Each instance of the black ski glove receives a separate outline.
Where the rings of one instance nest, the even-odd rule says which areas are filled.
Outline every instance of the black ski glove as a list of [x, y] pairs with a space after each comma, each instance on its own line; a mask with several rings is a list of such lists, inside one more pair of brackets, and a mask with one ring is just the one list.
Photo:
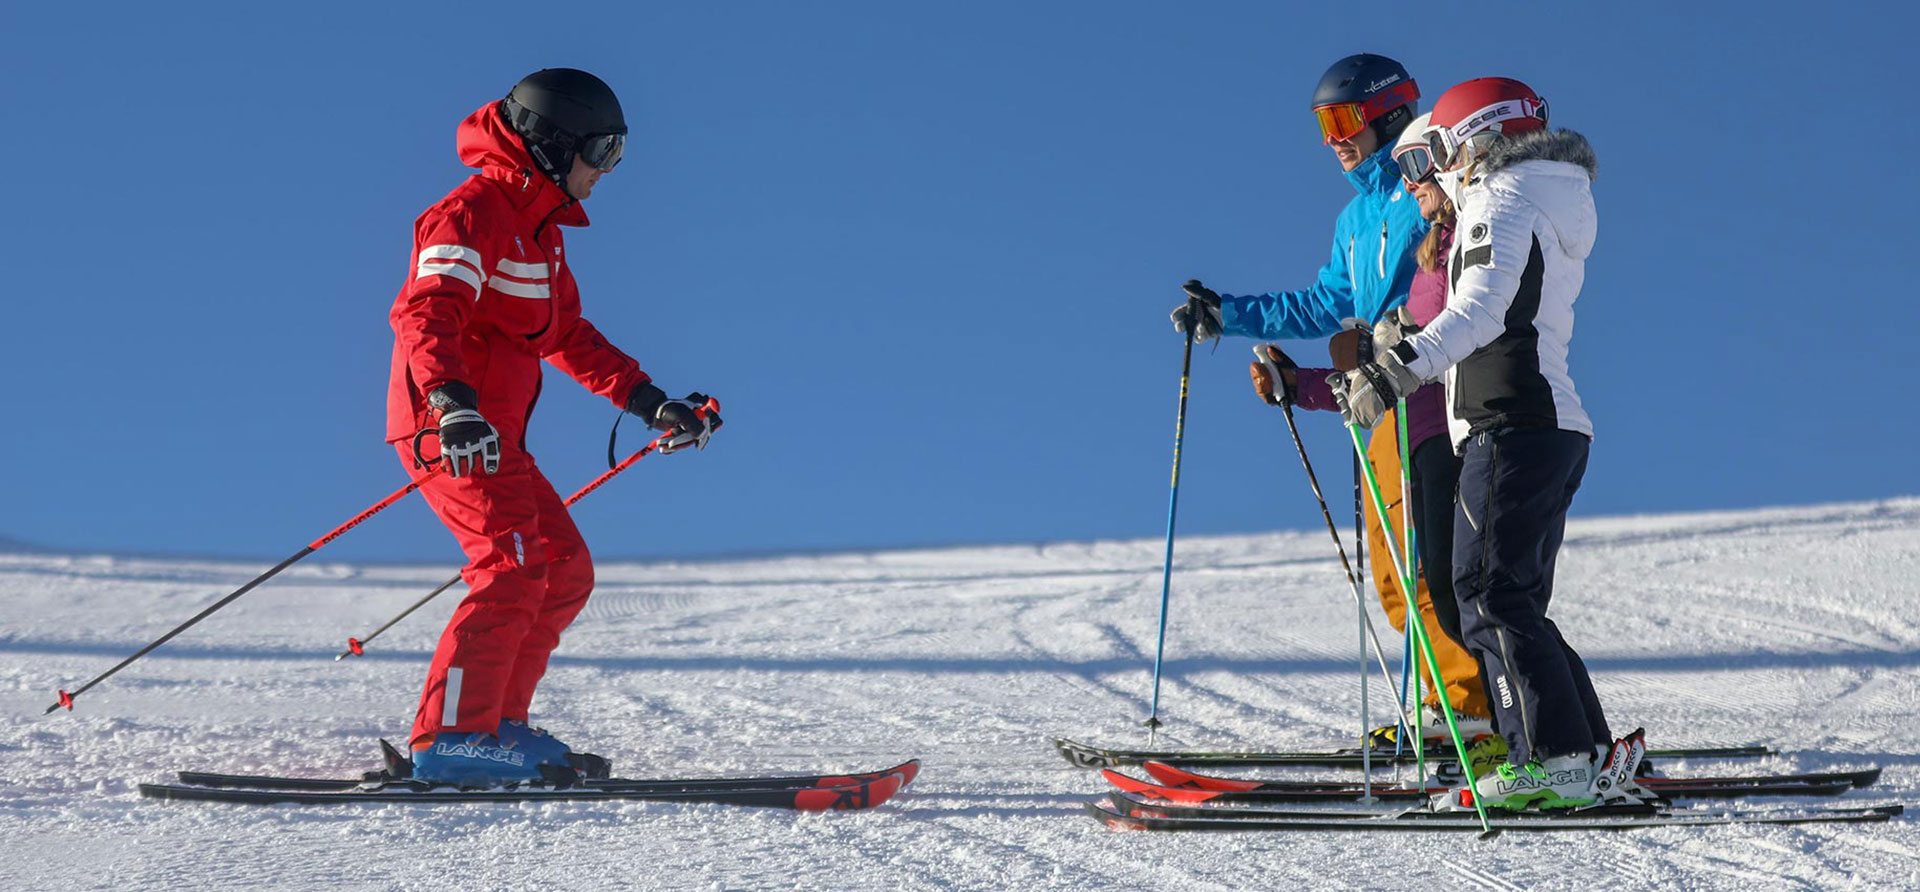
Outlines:
[[497, 432], [477, 411], [477, 395], [471, 386], [459, 381], [450, 381], [428, 392], [428, 403], [437, 413], [441, 456], [449, 476], [458, 478], [472, 473], [489, 474], [497, 472], [500, 464], [501, 448]]
[[1196, 341], [1205, 341], [1220, 335], [1223, 327], [1220, 296], [1196, 279], [1188, 281], [1183, 287], [1188, 299], [1169, 313], [1175, 329], [1183, 334], [1191, 330]]
[[671, 452], [690, 445], [704, 449], [713, 432], [718, 430], [723, 423], [716, 409], [706, 409], [710, 397], [696, 392], [677, 400], [667, 398], [665, 393], [650, 382], [635, 388], [627, 400], [626, 411], [644, 419], [652, 428], [672, 434], [660, 448], [661, 453]]

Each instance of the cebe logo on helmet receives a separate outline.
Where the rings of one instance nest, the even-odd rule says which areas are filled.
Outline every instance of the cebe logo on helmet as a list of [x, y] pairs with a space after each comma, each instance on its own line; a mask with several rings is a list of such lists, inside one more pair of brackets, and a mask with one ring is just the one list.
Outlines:
[[618, 98], [608, 85], [590, 73], [576, 69], [556, 68], [537, 71], [518, 82], [501, 103], [502, 114], [512, 129], [521, 136], [530, 155], [543, 172], [563, 186], [575, 156], [604, 173], [612, 170], [621, 159], [628, 130]]
[[1469, 80], [1449, 89], [1435, 104], [1428, 126], [1420, 134], [1439, 170], [1454, 170], [1484, 152], [1486, 146], [1501, 137], [1546, 128], [1548, 119], [1548, 104], [1534, 90], [1518, 80], [1494, 77]]
[[[1315, 92], [1311, 106], [1325, 144], [1353, 139], [1378, 119], [1399, 108], [1415, 102], [1420, 96], [1416, 83], [1400, 64], [1386, 57], [1363, 53], [1340, 59], [1323, 76]], [[1382, 140], [1398, 134], [1382, 132]]]

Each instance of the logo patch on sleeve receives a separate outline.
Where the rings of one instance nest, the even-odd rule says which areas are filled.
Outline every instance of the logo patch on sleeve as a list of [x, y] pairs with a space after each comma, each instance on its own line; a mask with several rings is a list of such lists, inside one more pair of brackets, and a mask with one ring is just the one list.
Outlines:
[[1487, 224], [1483, 222], [1481, 223], [1476, 223], [1469, 232], [1469, 241], [1476, 243], [1483, 241], [1488, 237], [1489, 231]]

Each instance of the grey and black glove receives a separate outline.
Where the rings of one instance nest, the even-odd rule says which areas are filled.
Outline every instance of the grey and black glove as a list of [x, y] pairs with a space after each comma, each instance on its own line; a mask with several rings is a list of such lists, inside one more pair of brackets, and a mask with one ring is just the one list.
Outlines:
[[1196, 279], [1188, 281], [1183, 287], [1188, 299], [1169, 313], [1175, 330], [1182, 333], [1192, 331], [1195, 341], [1205, 341], [1220, 335], [1223, 327], [1220, 296]]
[[459, 381], [449, 381], [428, 392], [427, 401], [437, 414], [441, 458], [449, 476], [457, 478], [474, 474], [491, 474], [498, 471], [501, 458], [501, 446], [497, 432], [477, 411], [477, 395], [471, 386]]
[[1406, 337], [1421, 331], [1422, 327], [1414, 323], [1411, 311], [1405, 305], [1391, 311], [1378, 323], [1373, 326], [1373, 356], [1383, 355], [1403, 341]]
[[1330, 376], [1328, 380], [1343, 417], [1348, 423], [1371, 429], [1379, 424], [1386, 411], [1400, 399], [1414, 392], [1424, 382], [1407, 367], [1395, 351], [1387, 351], [1372, 362], [1363, 363], [1355, 370]]

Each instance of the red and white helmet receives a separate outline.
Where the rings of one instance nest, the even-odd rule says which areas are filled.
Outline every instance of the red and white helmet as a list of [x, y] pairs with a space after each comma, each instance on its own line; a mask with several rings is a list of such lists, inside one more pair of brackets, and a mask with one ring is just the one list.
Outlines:
[[1447, 90], [1435, 104], [1427, 127], [1422, 133], [1440, 170], [1453, 170], [1483, 153], [1486, 147], [1500, 137], [1542, 129], [1547, 126], [1548, 108], [1546, 100], [1524, 83], [1510, 78], [1490, 77], [1466, 81]]

